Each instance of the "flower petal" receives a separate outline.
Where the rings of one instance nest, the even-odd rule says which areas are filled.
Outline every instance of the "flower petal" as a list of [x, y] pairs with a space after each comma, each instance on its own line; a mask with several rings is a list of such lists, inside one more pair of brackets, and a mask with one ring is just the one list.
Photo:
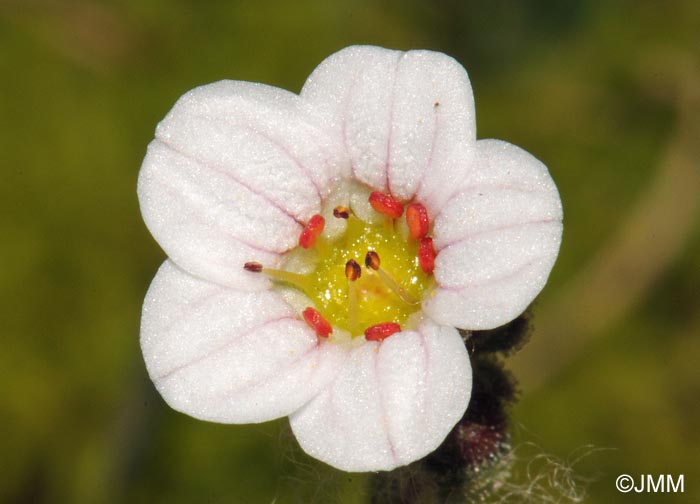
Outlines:
[[458, 190], [436, 217], [434, 225], [435, 244], [439, 252], [436, 260], [435, 277], [439, 286], [422, 307], [436, 322], [471, 329], [487, 329], [497, 327], [513, 319], [523, 311], [544, 286], [558, 253], [562, 230], [562, 210], [558, 192], [545, 166], [528, 153], [506, 142], [494, 140], [478, 141], [475, 163]]
[[278, 263], [280, 254], [296, 246], [302, 227], [289, 216], [267, 203], [263, 197], [249, 190], [221, 172], [201, 173], [209, 171], [203, 165], [171, 149], [156, 139], [149, 146], [139, 177], [138, 191], [142, 215], [148, 228], [169, 257], [187, 271], [224, 285], [250, 290], [266, 288], [269, 283], [263, 276], [247, 272], [242, 268], [246, 261], [257, 261], [267, 265]]
[[277, 255], [295, 247], [304, 222], [321, 209], [321, 201], [339, 176], [337, 162], [339, 153], [332, 153], [325, 135], [306, 121], [296, 95], [273, 87], [242, 82], [224, 81], [194, 89], [184, 95], [157, 128], [156, 139], [150, 146], [139, 176], [139, 197], [144, 220], [155, 238], [173, 260], [192, 273], [226, 285], [249, 289], [260, 288], [267, 283], [242, 271], [245, 261], [255, 260], [267, 265], [276, 263]]
[[311, 113], [316, 114], [338, 144], [344, 146], [351, 160], [354, 177], [375, 189], [389, 192], [398, 199], [409, 200], [418, 192], [425, 176], [430, 176], [443, 165], [454, 145], [473, 142], [475, 137], [474, 103], [470, 84], [466, 72], [455, 60], [443, 54], [429, 51], [400, 52], [376, 47], [353, 46], [334, 54], [321, 63], [308, 79], [300, 95]]
[[192, 277], [167, 260], [160, 269], [149, 290], [144, 303], [141, 331], [141, 345], [149, 374], [161, 394], [171, 407], [199, 419], [229, 423], [261, 422], [287, 415], [307, 402], [335, 376], [335, 370], [344, 361], [345, 353], [340, 346], [320, 342], [313, 332], [279, 296], [270, 291], [248, 293], [229, 289]]
[[181, 97], [156, 130], [156, 138], [174, 149], [216, 171], [221, 170], [269, 200], [274, 205], [304, 221], [319, 211], [321, 200], [339, 174], [337, 154], [331, 151], [329, 140], [323, 131], [309, 123], [301, 107], [299, 96], [281, 89], [261, 84], [237, 81], [221, 81], [193, 89]]
[[301, 446], [310, 455], [342, 470], [351, 471], [389, 470], [421, 458], [436, 449], [466, 410], [471, 390], [471, 370], [468, 355], [461, 337], [454, 328], [438, 326], [431, 322], [426, 322], [418, 330], [398, 333], [380, 343], [368, 342], [353, 350], [346, 365], [330, 387], [290, 417], [291, 427]]

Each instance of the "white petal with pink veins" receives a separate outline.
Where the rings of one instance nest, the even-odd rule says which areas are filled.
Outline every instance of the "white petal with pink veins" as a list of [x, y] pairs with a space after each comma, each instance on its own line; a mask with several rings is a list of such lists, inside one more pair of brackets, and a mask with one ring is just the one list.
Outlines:
[[243, 270], [244, 262], [257, 261], [267, 266], [274, 265], [279, 261], [281, 254], [296, 246], [302, 226], [282, 210], [269, 204], [267, 200], [239, 183], [224, 172], [214, 170], [172, 149], [156, 139], [149, 146], [139, 177], [138, 192], [142, 215], [151, 233], [173, 261], [190, 272], [221, 284], [249, 290], [260, 289], [270, 285], [266, 278]]
[[288, 415], [302, 406], [330, 382], [345, 359], [345, 352], [340, 346], [318, 341], [317, 336], [277, 294], [269, 291], [249, 293], [229, 289], [192, 277], [168, 261], [161, 267], [150, 288], [144, 303], [141, 332], [141, 345], [149, 374], [161, 394], [171, 407], [197, 418], [226, 423], [242, 423], [261, 422]]
[[436, 322], [472, 329], [487, 329], [500, 326], [518, 316], [538, 294], [546, 282], [559, 250], [562, 230], [562, 210], [558, 192], [545, 166], [527, 152], [506, 142], [494, 140], [478, 141], [475, 160], [453, 196], [449, 199], [435, 219], [434, 238], [437, 251], [435, 278], [438, 284], [432, 296], [424, 302], [423, 308]]
[[474, 142], [475, 136], [474, 107], [471, 88], [466, 72], [455, 60], [443, 54], [429, 51], [400, 52], [376, 47], [354, 46], [334, 54], [321, 63], [308, 79], [300, 95], [310, 113], [316, 115], [337, 143], [344, 146], [351, 160], [353, 176], [377, 190], [389, 192], [398, 199], [409, 200], [433, 177], [441, 173], [452, 149], [458, 144]]
[[298, 96], [285, 90], [260, 84], [235, 81], [222, 81], [193, 89], [182, 96], [157, 128], [155, 138], [214, 171], [220, 171], [269, 200], [270, 204], [283, 209], [299, 220], [305, 221], [320, 210], [321, 199], [326, 196], [331, 186], [340, 175], [342, 157], [338, 149], [333, 152], [328, 139], [322, 130], [309, 124], [301, 108]]
[[471, 390], [471, 370], [468, 355], [461, 337], [454, 328], [441, 327], [427, 321], [418, 330], [397, 333], [380, 343], [368, 342], [352, 350], [348, 362], [331, 386], [297, 412], [290, 416], [291, 427], [301, 446], [309, 454], [335, 467], [348, 471], [389, 470], [421, 458], [437, 448], [466, 410]]

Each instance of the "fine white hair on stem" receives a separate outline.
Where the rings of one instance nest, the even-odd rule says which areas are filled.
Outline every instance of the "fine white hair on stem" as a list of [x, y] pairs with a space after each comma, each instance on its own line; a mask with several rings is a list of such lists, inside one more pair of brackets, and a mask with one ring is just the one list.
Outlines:
[[546, 452], [535, 443], [527, 442], [517, 446], [506, 456], [511, 473], [484, 502], [492, 502], [501, 504], [520, 503], [546, 503], [546, 504], [583, 502], [587, 495], [588, 486], [597, 478], [577, 473], [577, 467], [581, 461], [607, 449], [589, 445], [581, 446], [573, 451], [564, 459]]

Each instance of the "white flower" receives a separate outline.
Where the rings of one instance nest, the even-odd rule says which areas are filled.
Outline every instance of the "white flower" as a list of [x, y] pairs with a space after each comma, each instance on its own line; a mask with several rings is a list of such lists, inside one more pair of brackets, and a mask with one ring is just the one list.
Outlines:
[[[472, 368], [458, 329], [486, 329], [500, 326], [520, 314], [544, 286], [559, 249], [562, 213], [558, 192], [545, 166], [525, 151], [500, 140], [476, 140], [473, 96], [465, 70], [449, 56], [429, 51], [398, 52], [375, 47], [349, 47], [329, 57], [311, 74], [300, 95], [260, 84], [224, 80], [185, 93], [158, 127], [140, 172], [138, 191], [144, 221], [169, 258], [154, 278], [144, 304], [140, 339], [148, 371], [160, 393], [173, 408], [200, 419], [229, 423], [261, 422], [289, 415], [293, 432], [306, 453], [346, 471], [388, 470], [414, 461], [435, 450], [463, 414], [470, 398]], [[429, 221], [416, 239], [409, 236], [404, 218], [393, 220], [374, 211], [367, 198], [372, 191], [401, 207], [413, 202]], [[352, 258], [362, 263], [366, 249], [382, 255], [381, 272], [351, 264], [347, 278], [342, 266]], [[398, 322], [403, 329], [383, 339], [362, 336], [368, 325]], [[337, 205], [349, 208], [350, 220], [331, 216]], [[306, 307], [315, 307], [320, 320], [301, 316]], [[307, 250], [298, 246], [302, 232], [311, 235]], [[333, 328], [330, 338], [321, 327], [325, 319]], [[326, 219], [322, 235], [314, 239], [320, 229], [318, 214]], [[428, 247], [418, 262], [419, 239]], [[426, 242], [433, 238], [435, 256]]]

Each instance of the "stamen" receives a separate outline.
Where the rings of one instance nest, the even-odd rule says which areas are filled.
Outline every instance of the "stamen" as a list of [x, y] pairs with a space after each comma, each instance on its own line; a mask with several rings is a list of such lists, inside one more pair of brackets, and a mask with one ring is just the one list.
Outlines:
[[[298, 229], [296, 248], [278, 262], [254, 261], [244, 262], [245, 271], [265, 275], [272, 283], [273, 290], [280, 290], [284, 296], [292, 296], [291, 301], [298, 301], [299, 297], [295, 290], [307, 298], [306, 305], [298, 306], [298, 319], [306, 321], [321, 338], [338, 338], [341, 333], [343, 342], [347, 337], [362, 338], [367, 327], [379, 326], [369, 331], [369, 337], [379, 341], [404, 324], [418, 311], [426, 290], [432, 286], [433, 280], [422, 272], [418, 257], [420, 238], [413, 238], [409, 226], [414, 228], [413, 236], [429, 237], [432, 222], [428, 222], [428, 212], [415, 200], [405, 203], [388, 191], [373, 192], [357, 184], [357, 191], [351, 199], [358, 207], [353, 209], [346, 201], [338, 200], [317, 214], [307, 214]], [[377, 324], [384, 321], [391, 321], [395, 325]], [[356, 199], [365, 198], [364, 204]], [[357, 210], [363, 219], [352, 211]], [[367, 207], [367, 202], [371, 203], [372, 209]], [[345, 219], [342, 223], [334, 219]]]
[[261, 263], [255, 262], [246, 262], [244, 265], [244, 269], [250, 272], [258, 273], [262, 271], [263, 267]]
[[304, 292], [308, 295], [313, 292], [312, 285], [309, 278], [304, 275], [283, 270], [276, 269], [264, 268], [262, 264], [258, 262], [253, 261], [244, 263], [244, 269], [250, 272], [257, 273], [261, 273], [261, 272], [275, 280], [286, 283]]
[[310, 218], [310, 219], [302, 231], [299, 240], [299, 245], [306, 249], [310, 248], [315, 244], [317, 239], [322, 232], [325, 226], [325, 220], [320, 214], [316, 214]]
[[389, 195], [374, 190], [369, 197], [369, 202], [374, 210], [395, 219], [401, 217], [404, 209], [402, 204]]
[[366, 253], [365, 260], [365, 266], [374, 270], [378, 270], [380, 266], [380, 259], [378, 255], [375, 251], [369, 251]]
[[349, 219], [350, 213], [349, 209], [343, 206], [338, 206], [333, 209], [333, 214], [335, 218]]
[[375, 251], [368, 251], [365, 257], [365, 265], [376, 272], [382, 282], [404, 302], [410, 305], [415, 305], [420, 302], [396, 282], [390, 274], [380, 267], [381, 260]]
[[346, 278], [348, 279], [348, 324], [352, 337], [358, 333], [358, 295], [357, 291], [356, 280], [360, 278], [361, 274], [361, 267], [354, 259], [350, 259], [346, 264], [345, 271]]
[[331, 326], [322, 316], [317, 310], [311, 307], [307, 307], [302, 313], [303, 318], [310, 327], [315, 330], [317, 336], [324, 338], [328, 338], [330, 334], [332, 334], [333, 330]]
[[420, 240], [418, 255], [419, 263], [422, 270], [427, 274], [432, 274], [435, 266], [435, 258], [437, 254], [435, 251], [432, 238], [427, 237]]
[[345, 271], [346, 278], [352, 282], [356, 281], [361, 275], [361, 267], [354, 259], [350, 259], [346, 264]]
[[413, 203], [406, 208], [406, 219], [409, 229], [410, 236], [414, 239], [421, 239], [425, 237], [429, 230], [429, 220], [427, 211], [424, 205], [417, 203]]
[[365, 331], [365, 336], [366, 340], [371, 341], [382, 341], [392, 335], [396, 333], [401, 331], [400, 325], [393, 322], [385, 322], [368, 327]]

